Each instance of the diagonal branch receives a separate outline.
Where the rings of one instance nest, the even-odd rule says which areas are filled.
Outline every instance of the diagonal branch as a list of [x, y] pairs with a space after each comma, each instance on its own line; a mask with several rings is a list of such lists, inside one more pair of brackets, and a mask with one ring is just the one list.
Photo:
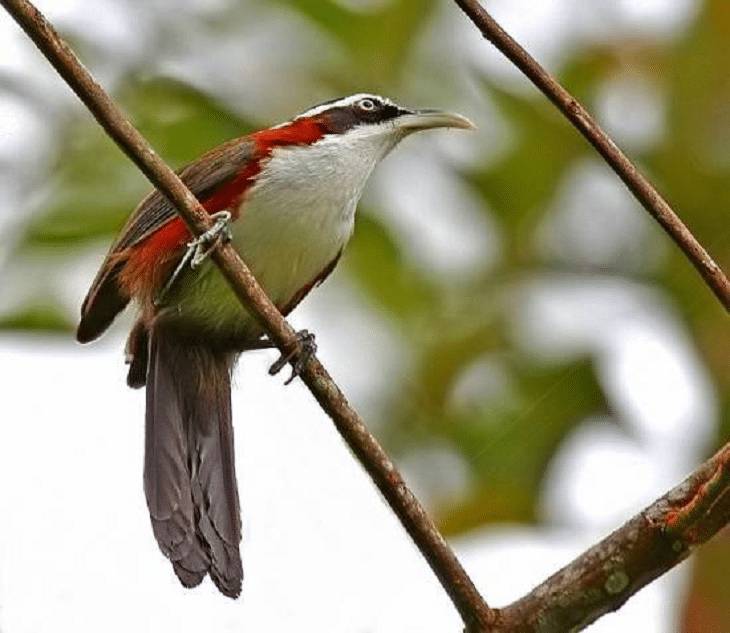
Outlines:
[[575, 98], [570, 95], [531, 55], [502, 28], [477, 0], [454, 0], [487, 39], [533, 82], [593, 146], [620, 178], [638, 200], [675, 242], [698, 271], [726, 310], [730, 311], [730, 281], [706, 251], [658, 192]]
[[[340, 434], [365, 469], [429, 564], [452, 601], [470, 632], [487, 631], [495, 615], [482, 598], [456, 557], [418, 501], [406, 486], [403, 478], [318, 360], [313, 357], [303, 368], [301, 377], [315, 398], [331, 418]], [[211, 227], [211, 219], [194, 196], [125, 118], [41, 13], [28, 0], [0, 0], [2, 4], [83, 102], [107, 133], [148, 178], [174, 205], [193, 233], [199, 235]], [[270, 338], [284, 352], [297, 351], [292, 360], [298, 357], [299, 347], [294, 332], [268, 298], [230, 244], [225, 242], [212, 251], [212, 257], [242, 303]]]
[[707, 541], [730, 521], [730, 442], [680, 484], [630, 520], [623, 526], [549, 578], [527, 595], [500, 611], [496, 628], [502, 633], [513, 633], [581, 630], [608, 612], [617, 610], [636, 592], [685, 559], [695, 547]]
[[[506, 632], [580, 631], [605, 614], [619, 608], [640, 589], [685, 559], [695, 547], [705, 542], [730, 522], [730, 442], [691, 474], [687, 479], [606, 538], [549, 578], [527, 595], [497, 612], [496, 630]], [[639, 201], [682, 250], [726, 309], [730, 311], [730, 281], [658, 192], [578, 102], [508, 34], [476, 0], [454, 0], [486, 38], [535, 84], [596, 149]]]

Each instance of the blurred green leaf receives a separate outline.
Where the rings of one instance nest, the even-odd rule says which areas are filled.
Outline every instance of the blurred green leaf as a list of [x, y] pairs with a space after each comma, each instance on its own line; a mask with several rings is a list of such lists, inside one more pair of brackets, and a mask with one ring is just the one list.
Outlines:
[[30, 304], [16, 311], [0, 315], [0, 331], [14, 331], [30, 333], [45, 332], [72, 333], [75, 329], [68, 316], [55, 305], [42, 301]]
[[174, 168], [179, 169], [206, 151], [224, 142], [249, 133], [258, 127], [254, 123], [244, 119], [205, 93], [191, 85], [169, 78], [161, 77], [147, 80], [130, 79], [119, 90], [119, 102], [136, 126], [160, 155]]
[[507, 252], [504, 265], [508, 267], [533, 263], [534, 255], [529, 248], [533, 245], [531, 234], [561, 181], [561, 177], [576, 158], [589, 152], [590, 148], [565, 120], [543, 99], [534, 95], [526, 97], [512, 93], [483, 78], [483, 84], [506, 120], [512, 123], [515, 138], [512, 147], [502, 161], [486, 170], [472, 176], [472, 181], [494, 210], [506, 232]]
[[[138, 170], [101, 130], [95, 122], [85, 118], [67, 124], [61, 144], [61, 153], [53, 170], [55, 183], [52, 201], [45, 213], [34, 218], [26, 228], [18, 247], [20, 251], [51, 245], [70, 245], [116, 234], [136, 204], [150, 190], [150, 185]], [[148, 81], [130, 80], [120, 88], [118, 99], [130, 120], [143, 134], [159, 154], [175, 169], [179, 169], [205, 151], [224, 141], [248, 133], [252, 126], [192, 86], [168, 79], [162, 78]]]
[[547, 465], [565, 437], [587, 417], [609, 414], [610, 406], [596, 377], [592, 363], [589, 359], [555, 367], [534, 366], [521, 359], [505, 359], [505, 369], [509, 378], [510, 390], [493, 399], [481, 411], [461, 412], [450, 407], [421, 419], [430, 429], [410, 434], [411, 442], [420, 437], [438, 435], [457, 451], [465, 460], [472, 483], [471, 491], [466, 498], [441, 503], [438, 509], [439, 524], [449, 534], [457, 533], [491, 521], [536, 521], [538, 497]]
[[360, 291], [379, 309], [383, 311], [396, 321], [408, 321], [434, 301], [436, 289], [423, 278], [415, 268], [405, 262], [399, 245], [388, 232], [381, 222], [362, 208], [356, 218], [356, 228], [344, 258], [344, 263]]
[[417, 37], [428, 22], [437, 4], [434, 0], [393, 0], [374, 10], [363, 12], [353, 12], [330, 0], [287, 0], [291, 6], [311, 19], [324, 29], [337, 38], [339, 44], [350, 53], [341, 75], [342, 87], [347, 90], [360, 90], [364, 85], [375, 89], [392, 84], [402, 71], [403, 65]]

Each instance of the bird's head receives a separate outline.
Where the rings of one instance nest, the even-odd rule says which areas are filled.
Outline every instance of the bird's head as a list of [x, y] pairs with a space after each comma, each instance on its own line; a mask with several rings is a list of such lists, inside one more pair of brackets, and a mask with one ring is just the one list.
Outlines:
[[398, 105], [386, 98], [375, 95], [362, 93], [330, 101], [313, 107], [295, 117], [294, 122], [307, 120], [316, 121], [328, 134], [339, 135], [346, 135], [354, 133], [393, 135], [401, 138], [417, 131], [442, 127], [451, 128], [474, 129], [473, 123], [461, 115], [433, 109], [413, 110]]
[[[300, 167], [314, 175], [329, 177], [336, 173], [339, 178], [352, 179], [355, 190], [359, 190], [375, 165], [403, 138], [418, 131], [439, 128], [475, 129], [474, 124], [461, 115], [434, 109], [409, 109], [398, 105], [386, 98], [370, 94], [361, 93], [319, 104], [301, 113], [290, 121], [253, 134], [260, 149], [277, 154], [277, 147], [292, 157], [288, 164], [298, 172]], [[302, 152], [297, 148], [309, 148]]]

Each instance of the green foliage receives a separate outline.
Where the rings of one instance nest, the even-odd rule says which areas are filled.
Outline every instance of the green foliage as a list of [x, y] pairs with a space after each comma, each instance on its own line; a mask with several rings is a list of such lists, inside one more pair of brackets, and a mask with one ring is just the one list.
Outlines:
[[[92, 120], [84, 119], [70, 122], [64, 129], [59, 145], [59, 153], [52, 171], [55, 185], [53, 201], [44, 213], [34, 218], [24, 231], [20, 249], [45, 248], [50, 245], [73, 245], [116, 233], [134, 206], [150, 187], [138, 170]], [[217, 103], [213, 98], [188, 85], [165, 78], [147, 81], [131, 79], [121, 87], [118, 97], [119, 104], [159, 154], [173, 167], [180, 168], [203, 152], [226, 140], [248, 133], [254, 127]]]
[[363, 212], [356, 217], [356, 229], [348, 248], [348, 252], [344, 264], [351, 271], [354, 282], [367, 299], [391, 318], [398, 321], [409, 321], [434, 302], [437, 289], [430, 287], [429, 283], [411, 266], [404, 261], [400, 247], [382, 224], [370, 214]]
[[473, 183], [482, 193], [500, 219], [502, 228], [508, 232], [506, 240], [508, 250], [504, 262], [506, 267], [529, 265], [534, 254], [531, 250], [531, 235], [542, 211], [553, 195], [565, 171], [581, 154], [590, 150], [575, 132], [545, 101], [533, 95], [527, 98], [515, 95], [485, 80], [485, 87], [503, 115], [513, 126], [516, 138], [509, 153], [500, 163], [473, 176]]
[[139, 177], [135, 167], [114, 147], [110, 145], [109, 140], [99, 129], [86, 122], [75, 122], [68, 126], [68, 142], [64, 143], [63, 150], [66, 155], [59, 158], [54, 170], [54, 199], [45, 212], [33, 218], [25, 230], [19, 245], [21, 250], [45, 249], [49, 246], [72, 246], [100, 236], [112, 234], [120, 227], [141, 191], [135, 191], [131, 185], [132, 180]]
[[48, 332], [67, 333], [73, 332], [73, 328], [67, 317], [58, 307], [56, 303], [51, 303], [44, 300], [29, 305], [17, 311], [0, 315], [0, 331], [32, 333], [44, 333]]
[[[426, 24], [436, 4], [433, 0], [400, 0], [387, 3], [373, 11], [359, 13], [351, 12], [331, 0], [288, 0], [289, 4], [331, 34], [349, 54], [339, 79], [345, 90], [358, 90], [365, 86], [377, 87], [391, 84], [398, 78], [405, 68], [404, 62], [411, 51], [416, 38]], [[354, 81], [342, 80], [350, 76]]]
[[167, 77], [144, 80], [132, 78], [125, 83], [119, 92], [119, 102], [136, 126], [152, 145], [170, 164], [180, 168], [204, 152], [228, 140], [251, 132], [256, 126], [217, 101], [213, 97], [190, 85]]

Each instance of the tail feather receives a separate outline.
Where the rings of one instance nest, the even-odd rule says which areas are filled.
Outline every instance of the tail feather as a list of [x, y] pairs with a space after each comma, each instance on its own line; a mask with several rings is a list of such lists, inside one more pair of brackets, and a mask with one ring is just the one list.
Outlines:
[[[196, 508], [201, 509], [198, 525], [198, 530], [209, 547], [211, 563], [209, 571], [214, 582], [221, 592], [227, 595], [239, 592], [242, 572], [239, 548], [241, 537], [241, 525], [238, 494], [235, 473], [233, 432], [231, 422], [230, 373], [227, 366], [221, 391], [225, 391], [226, 397], [219, 397], [207, 407], [196, 411], [198, 419], [190, 426], [207, 431], [196, 435], [197, 446], [194, 453], [199, 459], [193, 463], [192, 494]], [[222, 423], [211, 425], [212, 418], [216, 418]], [[228, 499], [231, 503], [216, 503], [220, 499]], [[211, 410], [216, 414], [211, 416]]]
[[[241, 535], [240, 512], [235, 472], [230, 393], [230, 360], [194, 344], [159, 326], [151, 330], [149, 340], [149, 362], [147, 376], [146, 448], [145, 459], [145, 490], [154, 532], [161, 550], [171, 559], [176, 573], [185, 587], [196, 586], [208, 572], [220, 591], [229, 597], [238, 597], [241, 588], [242, 568], [239, 550]], [[201, 376], [205, 376], [205, 388], [201, 384]]]

